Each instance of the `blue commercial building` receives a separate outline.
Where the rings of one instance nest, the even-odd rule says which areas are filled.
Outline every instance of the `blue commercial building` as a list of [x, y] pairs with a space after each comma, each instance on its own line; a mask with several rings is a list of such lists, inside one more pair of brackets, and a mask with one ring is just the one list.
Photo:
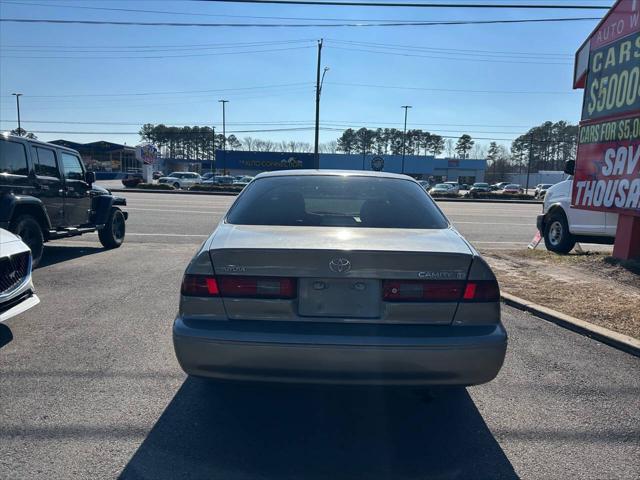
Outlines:
[[[432, 156], [405, 155], [404, 162], [401, 155], [353, 154], [320, 154], [319, 164], [321, 169], [382, 171], [397, 173], [404, 173], [419, 179], [430, 179], [434, 181], [458, 181], [462, 183], [471, 183], [484, 181], [487, 160], [466, 159], [436, 158]], [[314, 169], [314, 154], [308, 153], [238, 151], [228, 151], [216, 150], [216, 167], [218, 171], [224, 170], [234, 175], [254, 175], [260, 172], [290, 169]], [[203, 162], [203, 169], [206, 169], [207, 162]]]

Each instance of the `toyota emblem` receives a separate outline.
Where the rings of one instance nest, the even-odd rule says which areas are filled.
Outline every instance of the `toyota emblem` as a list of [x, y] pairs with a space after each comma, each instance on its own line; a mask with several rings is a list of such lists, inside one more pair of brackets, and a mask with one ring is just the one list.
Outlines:
[[330, 261], [329, 266], [330, 270], [337, 273], [348, 273], [351, 269], [351, 263], [348, 259], [344, 258], [335, 258]]

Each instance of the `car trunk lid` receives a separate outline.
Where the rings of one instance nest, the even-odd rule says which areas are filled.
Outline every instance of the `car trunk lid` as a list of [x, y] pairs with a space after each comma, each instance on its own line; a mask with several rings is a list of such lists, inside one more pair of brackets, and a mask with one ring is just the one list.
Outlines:
[[441, 297], [442, 289], [463, 288], [474, 253], [454, 229], [427, 230], [369, 229], [359, 228], [244, 226], [222, 225], [211, 243], [210, 254], [216, 277], [235, 279], [237, 287], [245, 283], [252, 288], [257, 278], [262, 289], [277, 288], [282, 278], [295, 283], [295, 294], [290, 298], [262, 297], [255, 289], [249, 296], [223, 295], [224, 306], [230, 319], [259, 319], [305, 321], [330, 321], [449, 324], [454, 317], [458, 302], [450, 297]]

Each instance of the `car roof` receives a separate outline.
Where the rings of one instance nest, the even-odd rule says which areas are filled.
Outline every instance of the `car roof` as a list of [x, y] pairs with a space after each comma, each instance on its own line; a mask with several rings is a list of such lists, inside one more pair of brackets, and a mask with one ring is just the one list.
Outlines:
[[301, 170], [285, 170], [259, 173], [255, 178], [257, 179], [270, 177], [299, 176], [358, 176], [380, 178], [392, 178], [415, 181], [412, 177], [406, 175], [387, 172], [359, 171], [357, 170], [321, 170], [303, 169]]
[[9, 140], [16, 141], [24, 141], [30, 143], [48, 147], [49, 148], [55, 148], [78, 154], [79, 152], [71, 148], [53, 143], [44, 142], [40, 140], [4, 133], [0, 133], [0, 137]]

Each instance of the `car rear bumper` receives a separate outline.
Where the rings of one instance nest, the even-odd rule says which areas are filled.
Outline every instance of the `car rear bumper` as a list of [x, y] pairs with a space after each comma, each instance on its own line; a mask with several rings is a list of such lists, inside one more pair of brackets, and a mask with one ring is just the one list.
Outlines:
[[501, 324], [479, 328], [463, 327], [430, 327], [435, 336], [372, 336], [364, 337], [345, 335], [289, 333], [285, 330], [257, 332], [249, 329], [234, 329], [234, 322], [186, 322], [178, 316], [173, 326], [173, 339], [177, 358], [184, 371], [191, 375], [224, 379], [281, 382], [387, 385], [473, 385], [485, 383], [496, 377], [503, 363], [507, 345], [507, 333]]

